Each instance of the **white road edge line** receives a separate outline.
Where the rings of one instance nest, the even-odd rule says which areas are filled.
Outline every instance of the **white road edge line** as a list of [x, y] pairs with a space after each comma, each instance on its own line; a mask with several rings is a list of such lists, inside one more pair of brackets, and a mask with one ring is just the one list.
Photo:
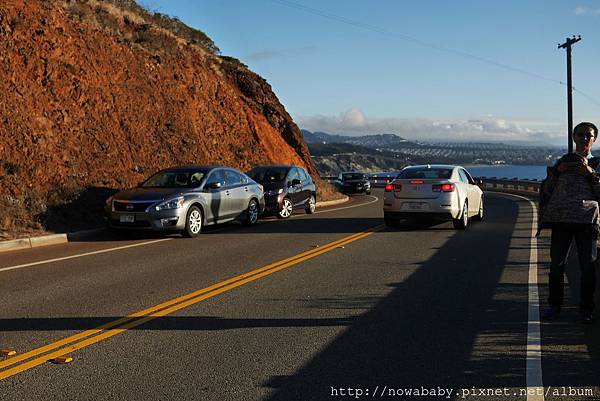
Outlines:
[[542, 369], [541, 356], [542, 352], [541, 345], [540, 317], [539, 304], [538, 271], [538, 260], [537, 239], [535, 236], [537, 229], [537, 208], [534, 202], [523, 196], [501, 192], [487, 191], [491, 193], [511, 196], [528, 201], [532, 209], [532, 220], [531, 237], [530, 256], [528, 280], [528, 314], [527, 337], [526, 370], [527, 401], [545, 401], [544, 393]]
[[355, 205], [348, 206], [337, 208], [319, 211], [316, 211], [314, 214], [331, 212], [334, 211], [342, 210], [352, 208], [369, 205], [378, 201], [379, 199], [378, 197], [371, 195], [365, 195], [371, 198], [375, 198], [372, 201]]
[[[19, 265], [0, 268], [0, 272], [3, 272], [13, 270], [45, 264], [87, 256], [111, 252], [135, 247], [142, 246], [165, 241], [171, 240], [174, 238], [165, 238], [161, 239], [155, 240], [123, 246], [84, 253], [57, 258], [34, 262]], [[377, 202], [380, 198], [370, 195], [367, 196], [375, 199], [373, 201], [345, 207], [318, 211], [315, 213], [325, 213], [345, 209], [368, 205]]]
[[161, 239], [149, 241], [128, 245], [112, 248], [95, 251], [63, 257], [40, 261], [2, 268], [0, 268], [0, 272], [12, 270], [44, 264], [76, 258], [86, 256], [105, 253], [114, 251], [136, 247], [170, 240], [174, 238], [165, 238]]

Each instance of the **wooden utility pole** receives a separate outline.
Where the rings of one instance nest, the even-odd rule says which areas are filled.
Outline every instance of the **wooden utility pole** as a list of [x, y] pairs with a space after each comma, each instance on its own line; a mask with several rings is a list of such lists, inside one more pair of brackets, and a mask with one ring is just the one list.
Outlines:
[[558, 45], [558, 49], [562, 48], [566, 49], [567, 59], [567, 85], [568, 119], [568, 151], [571, 152], [573, 151], [573, 140], [572, 136], [573, 134], [573, 120], [572, 97], [572, 70], [571, 65], [572, 49], [572, 45], [580, 41], [582, 36], [578, 35], [577, 37], [573, 36], [570, 38], [566, 38], [565, 43]]

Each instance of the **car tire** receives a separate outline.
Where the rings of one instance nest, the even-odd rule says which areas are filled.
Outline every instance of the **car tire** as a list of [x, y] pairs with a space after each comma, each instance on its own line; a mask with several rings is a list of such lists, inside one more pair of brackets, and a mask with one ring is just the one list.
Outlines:
[[365, 193], [366, 195], [370, 195], [371, 194], [371, 190], [369, 189], [370, 190], [366, 190]]
[[452, 220], [453, 225], [455, 229], [458, 229], [463, 230], [467, 228], [468, 224], [468, 203], [465, 201], [464, 205], [458, 218]]
[[189, 238], [197, 237], [201, 233], [202, 229], [203, 221], [203, 217], [202, 212], [199, 207], [195, 206], [191, 206], [188, 211], [186, 215], [185, 228], [182, 232], [182, 236]]
[[475, 220], [480, 221], [482, 221], [484, 217], [484, 202], [483, 197], [481, 197], [479, 207], [478, 213], [475, 217]]
[[258, 203], [255, 199], [251, 199], [246, 210], [244, 220], [243, 218], [242, 223], [246, 226], [250, 226], [254, 225], [258, 222], [259, 208]]
[[288, 198], [287, 197], [283, 199], [282, 203], [282, 207], [277, 214], [277, 217], [281, 219], [286, 219], [290, 217], [292, 215], [293, 211], [293, 205], [292, 201]]
[[399, 220], [386, 216], [384, 216], [384, 222], [387, 227], [392, 228], [397, 228], [399, 225]]
[[316, 200], [314, 195], [311, 195], [308, 200], [307, 203], [306, 209], [305, 210], [307, 214], [311, 214], [315, 213], [316, 209]]

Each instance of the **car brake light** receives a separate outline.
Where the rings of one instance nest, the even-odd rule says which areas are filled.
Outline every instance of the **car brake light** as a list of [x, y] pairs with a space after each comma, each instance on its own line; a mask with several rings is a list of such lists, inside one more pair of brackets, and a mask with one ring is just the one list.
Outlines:
[[400, 192], [402, 189], [402, 185], [400, 184], [395, 183], [393, 184], [386, 184], [385, 189], [386, 192]]
[[425, 182], [422, 180], [412, 180], [408, 182], [410, 182], [410, 184], [422, 184]]
[[435, 192], [453, 192], [455, 188], [455, 185], [450, 183], [446, 183], [446, 184], [433, 185], [431, 189]]

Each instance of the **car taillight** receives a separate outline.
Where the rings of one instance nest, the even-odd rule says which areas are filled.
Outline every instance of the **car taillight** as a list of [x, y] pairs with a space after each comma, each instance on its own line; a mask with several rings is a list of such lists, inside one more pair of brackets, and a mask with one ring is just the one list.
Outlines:
[[386, 192], [400, 192], [402, 189], [402, 185], [400, 184], [395, 183], [393, 184], [386, 184], [385, 189]]
[[450, 183], [448, 183], [444, 184], [432, 185], [432, 190], [435, 192], [453, 192], [455, 189], [455, 185]]

